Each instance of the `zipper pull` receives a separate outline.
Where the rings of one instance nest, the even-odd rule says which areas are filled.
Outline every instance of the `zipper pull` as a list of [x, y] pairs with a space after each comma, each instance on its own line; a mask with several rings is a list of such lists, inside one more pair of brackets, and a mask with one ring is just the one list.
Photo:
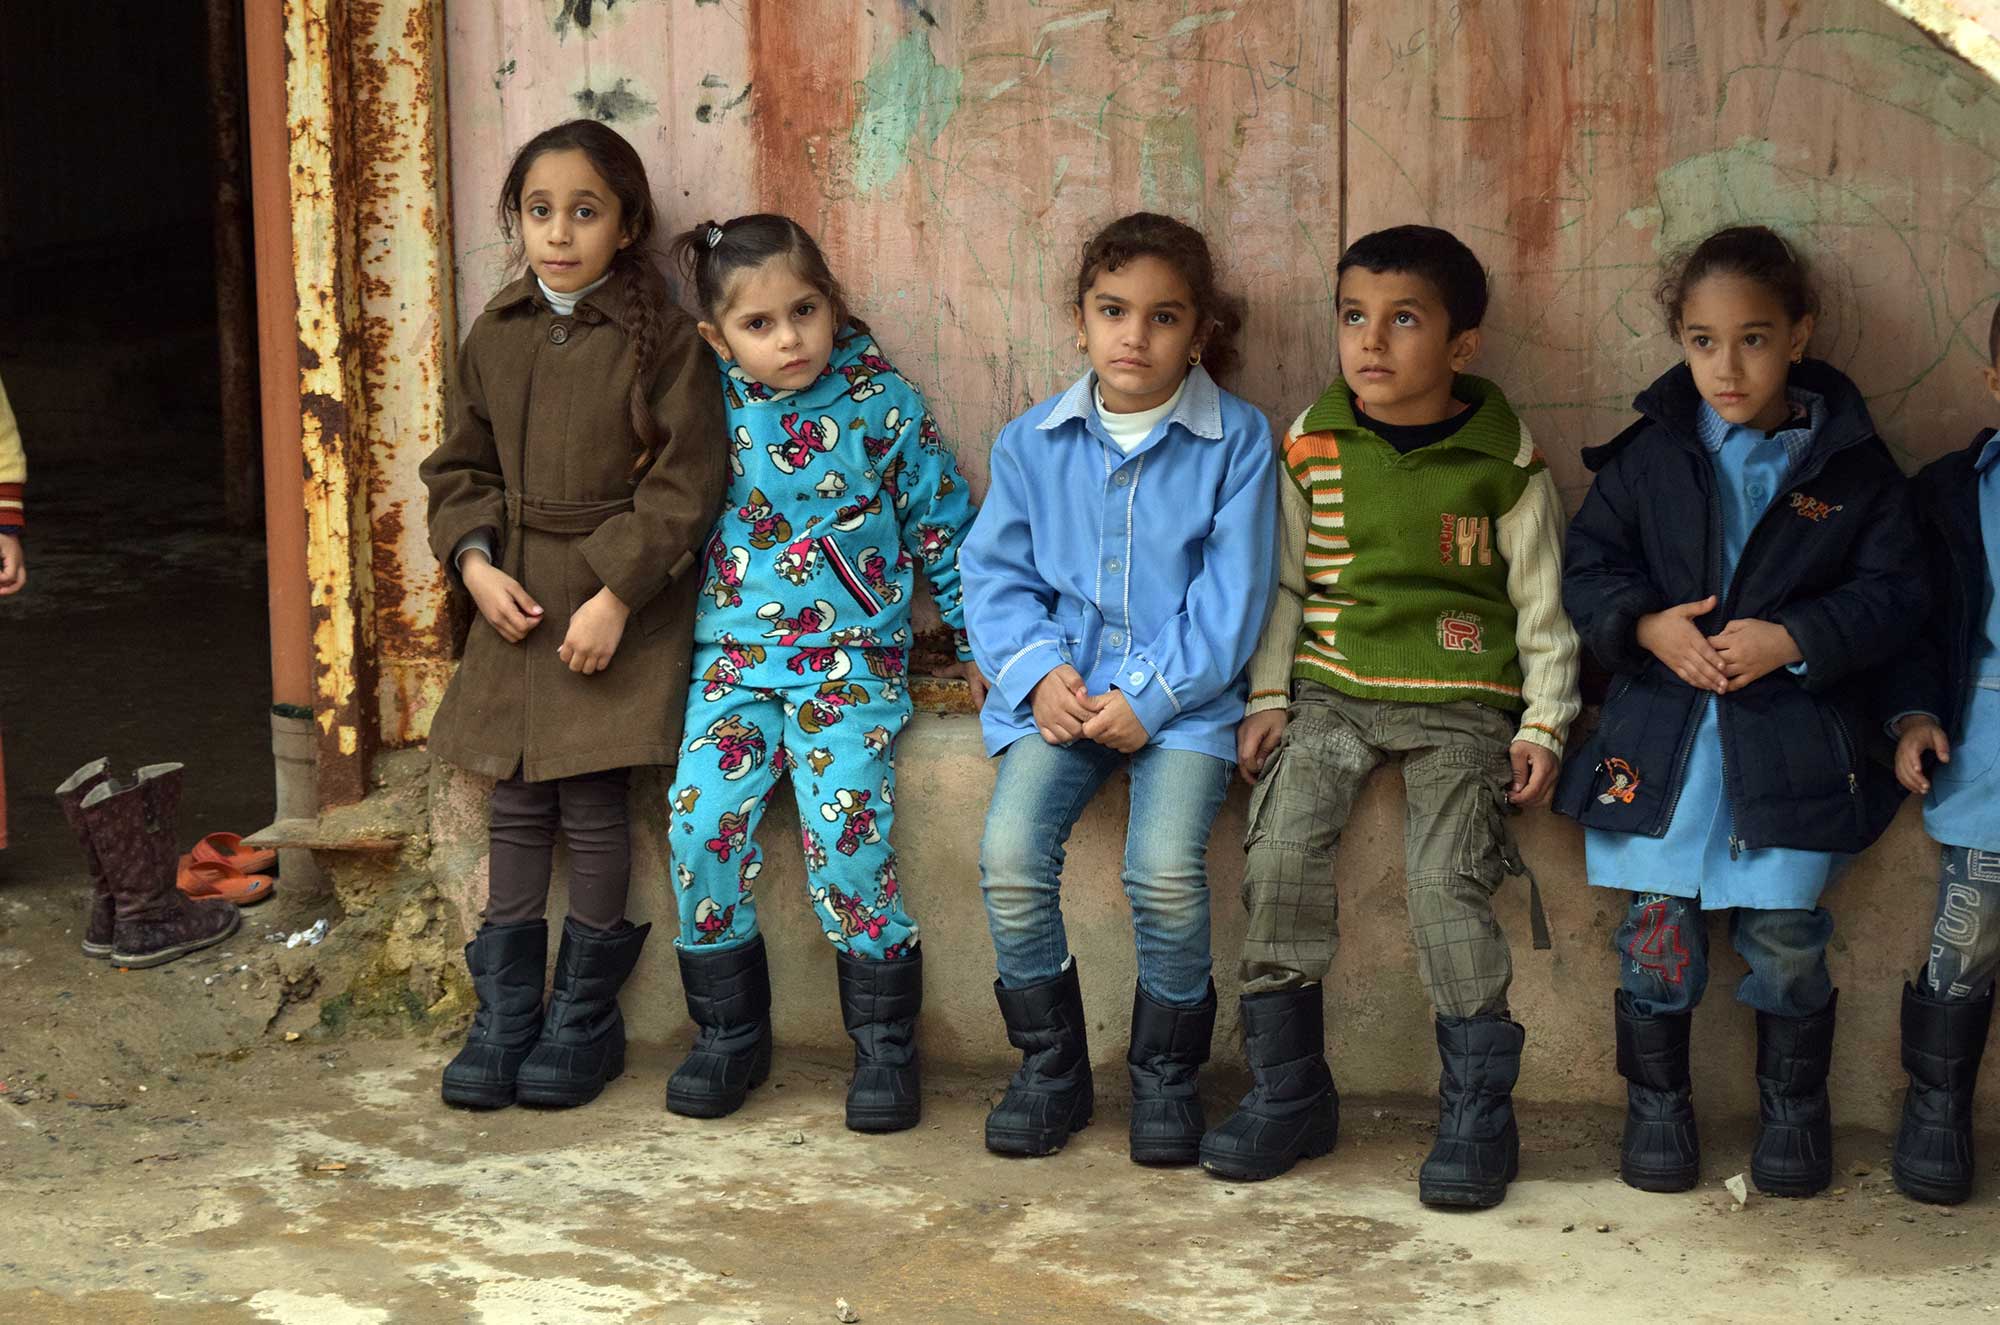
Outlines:
[[1742, 848], [1741, 840], [1733, 831], [1728, 839], [1730, 857], [1733, 861], [1739, 858]]
[[1856, 773], [1850, 772], [1847, 775], [1847, 779], [1850, 796], [1854, 796], [1858, 795], [1858, 779]]

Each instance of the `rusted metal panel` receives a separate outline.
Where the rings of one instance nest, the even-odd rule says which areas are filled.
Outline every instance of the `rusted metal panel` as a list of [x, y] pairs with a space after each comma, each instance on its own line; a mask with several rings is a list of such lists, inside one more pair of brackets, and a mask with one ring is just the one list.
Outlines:
[[1405, 6], [1350, 5], [1349, 236], [1389, 223], [1421, 219], [1454, 228], [1493, 269], [1494, 305], [1480, 362], [1519, 402], [1573, 502], [1588, 482], [1576, 453], [1629, 423], [1631, 396], [1678, 358], [1651, 297], [1663, 254], [1736, 220], [1770, 223], [1795, 240], [1816, 265], [1826, 306], [1813, 349], [1855, 376], [1906, 466], [1965, 443], [1991, 410], [1980, 382], [2000, 254], [2000, 104], [1992, 84], [1872, 0], [1742, 5], [1713, 0], [1630, 0], [1618, 5], [1573, 6], [1558, 0], [1490, 0], [1477, 6], [1436, 1]]
[[361, 314], [358, 351], [366, 404], [361, 426], [367, 453], [366, 490], [369, 538], [369, 615], [377, 674], [375, 699], [382, 743], [397, 747], [420, 740], [450, 672], [450, 642], [440, 624], [444, 602], [442, 583], [426, 544], [418, 463], [438, 442], [442, 422], [445, 366], [456, 338], [447, 193], [440, 155], [444, 148], [443, 11], [441, 0], [382, 0], [351, 7], [349, 149], [354, 153], [353, 182]]
[[376, 742], [372, 688], [374, 666], [364, 609], [368, 567], [365, 491], [367, 456], [361, 432], [367, 413], [362, 381], [355, 194], [343, 132], [352, 109], [345, 59], [349, 34], [347, 6], [339, 0], [286, 0], [287, 89], [294, 274], [299, 307], [299, 356], [308, 571], [311, 579], [314, 713], [320, 731], [319, 788], [323, 805], [358, 801], [367, 790], [367, 760]]

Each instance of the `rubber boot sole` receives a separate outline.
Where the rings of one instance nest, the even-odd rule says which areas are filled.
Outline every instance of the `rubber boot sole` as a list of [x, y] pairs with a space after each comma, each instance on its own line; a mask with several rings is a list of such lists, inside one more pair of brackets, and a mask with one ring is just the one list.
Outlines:
[[870, 1134], [890, 1133], [914, 1128], [921, 1121], [921, 1104], [918, 1102], [906, 1107], [882, 1109], [858, 1109], [851, 1105], [846, 1108], [845, 1123], [848, 1130]]
[[441, 1098], [445, 1104], [452, 1107], [475, 1110], [491, 1110], [509, 1107], [515, 1103], [515, 1092], [512, 1084], [473, 1085], [445, 1080], [441, 1086]]
[[1653, 1170], [1635, 1166], [1621, 1160], [1620, 1177], [1624, 1184], [1635, 1189], [1652, 1193], [1669, 1194], [1693, 1190], [1699, 1183], [1700, 1170], [1698, 1166], [1690, 1169], [1669, 1169]]
[[1128, 1146], [1131, 1162], [1151, 1167], [1185, 1167], [1200, 1163], [1200, 1137], [1195, 1137], [1185, 1141], [1164, 1141], [1158, 1138], [1130, 1141]]
[[230, 923], [215, 935], [176, 945], [150, 953], [136, 954], [121, 953], [114, 948], [108, 953], [107, 960], [113, 965], [128, 969], [143, 969], [163, 965], [200, 950], [222, 943], [234, 935], [240, 927], [241, 915], [232, 906]]
[[666, 1090], [666, 1109], [676, 1115], [702, 1119], [711, 1119], [729, 1116], [742, 1107], [749, 1093], [768, 1079], [772, 1058], [771, 1041], [767, 1038], [761, 1041], [753, 1053], [751, 1071], [742, 1093], [733, 1097], [727, 1095], [695, 1094], [677, 1090], [671, 1077]]
[[1094, 1114], [1094, 1097], [1086, 1092], [1079, 1108], [1073, 1110], [1067, 1126], [1053, 1129], [1019, 1129], [995, 1126], [989, 1117], [985, 1130], [985, 1146], [991, 1153], [1027, 1157], [1045, 1157], [1063, 1149], [1070, 1137], [1091, 1124]]
[[1519, 1177], [1518, 1148], [1510, 1154], [1505, 1178], [1498, 1185], [1486, 1184], [1454, 1183], [1419, 1179], [1419, 1199], [1422, 1204], [1435, 1207], [1484, 1209], [1496, 1207], [1504, 1201], [1509, 1185]]
[[579, 1107], [596, 1099], [609, 1083], [624, 1074], [625, 1052], [622, 1044], [616, 1048], [601, 1076], [589, 1081], [553, 1083], [517, 1082], [514, 1093], [515, 1103], [528, 1107], [558, 1109]]
[[1970, 1178], [1963, 1182], [1944, 1185], [1906, 1173], [1900, 1164], [1892, 1160], [1892, 1175], [1897, 1189], [1914, 1200], [1937, 1205], [1956, 1205], [1964, 1203], [1971, 1195], [1973, 1184]]
[[1297, 1145], [1267, 1157], [1247, 1156], [1216, 1149], [1204, 1141], [1199, 1150], [1199, 1163], [1203, 1169], [1216, 1177], [1236, 1181], [1265, 1181], [1287, 1174], [1300, 1160], [1322, 1158], [1333, 1150], [1338, 1140], [1338, 1119], [1331, 1096], [1316, 1104]]

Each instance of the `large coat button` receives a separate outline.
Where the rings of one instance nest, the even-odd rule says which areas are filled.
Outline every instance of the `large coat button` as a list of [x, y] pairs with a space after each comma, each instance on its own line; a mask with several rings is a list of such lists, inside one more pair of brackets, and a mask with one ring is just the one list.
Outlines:
[[552, 344], [560, 346], [566, 343], [570, 335], [570, 328], [565, 324], [558, 323], [552, 326], [549, 333], [549, 338]]

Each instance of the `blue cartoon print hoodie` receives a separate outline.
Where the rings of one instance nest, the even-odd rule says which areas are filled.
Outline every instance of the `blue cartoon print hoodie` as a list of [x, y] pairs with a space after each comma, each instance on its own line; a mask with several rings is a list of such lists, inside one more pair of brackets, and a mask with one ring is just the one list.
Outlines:
[[813, 384], [795, 391], [774, 389], [722, 363], [732, 475], [724, 509], [706, 549], [705, 581], [694, 630], [702, 684], [715, 691], [737, 684], [776, 688], [843, 680], [858, 665], [884, 680], [899, 680], [906, 671], [915, 570], [921, 566], [961, 659], [968, 659], [957, 550], [973, 515], [969, 490], [918, 389], [888, 364], [868, 335], [848, 325], [837, 335], [828, 367]]

